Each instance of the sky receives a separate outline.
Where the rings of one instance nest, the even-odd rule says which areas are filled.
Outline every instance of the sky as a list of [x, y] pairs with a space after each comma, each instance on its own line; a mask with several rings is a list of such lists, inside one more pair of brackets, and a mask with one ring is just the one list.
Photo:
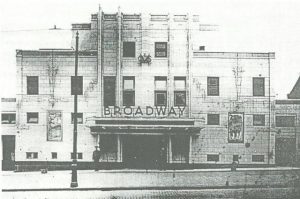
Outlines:
[[[284, 99], [293, 87], [300, 75], [300, 58], [299, 54], [300, 44], [300, 0], [294, 0], [184, 0], [180, 1], [176, 0], [58, 0], [12, 0], [7, 1], [1, 0], [0, 6], [0, 97], [16, 97], [16, 61], [15, 54], [17, 48], [26, 50], [44, 48], [71, 48], [71, 34], [70, 29], [72, 23], [89, 23], [91, 14], [97, 12], [100, 4], [105, 13], [116, 13], [119, 5], [123, 13], [146, 13], [199, 14], [201, 24], [213, 24], [218, 25], [218, 31], [203, 32], [203, 42], [207, 51], [252, 52], [275, 52], [276, 59], [271, 67], [272, 86], [277, 99]], [[63, 30], [48, 30], [55, 25]]]

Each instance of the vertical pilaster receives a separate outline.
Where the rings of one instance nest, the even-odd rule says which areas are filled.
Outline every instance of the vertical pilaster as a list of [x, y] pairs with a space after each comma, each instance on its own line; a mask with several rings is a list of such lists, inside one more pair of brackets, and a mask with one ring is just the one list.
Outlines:
[[191, 164], [192, 162], [192, 138], [193, 140], [192, 135], [189, 135], [189, 150], [188, 159], [188, 163]]
[[103, 47], [102, 43], [103, 38], [102, 27], [102, 10], [99, 4], [98, 16], [97, 25], [97, 78], [98, 88], [97, 86], [98, 92], [97, 98], [98, 104], [97, 111], [99, 111], [99, 115], [102, 116], [103, 116]]
[[121, 139], [119, 133], [117, 136], [117, 162], [122, 162], [122, 144]]
[[116, 105], [120, 107], [122, 103], [121, 100], [122, 93], [121, 95], [122, 90], [122, 86], [121, 69], [121, 55], [122, 31], [122, 14], [119, 6], [118, 10], [117, 19], [118, 28], [117, 29], [118, 40], [117, 51], [117, 58], [116, 75]]
[[187, 75], [186, 82], [186, 98], [188, 109], [188, 117], [191, 118], [191, 56], [192, 52], [191, 45], [191, 33], [190, 22], [190, 18], [188, 14], [187, 15], [186, 31], [187, 33], [187, 70], [186, 77]]
[[171, 135], [169, 135], [168, 140], [168, 163], [172, 163], [172, 142]]
[[173, 85], [173, 79], [171, 75], [172, 56], [172, 46], [171, 42], [172, 34], [171, 30], [172, 20], [173, 20], [172, 15], [169, 14], [168, 17], [168, 43], [167, 47], [168, 47], [167, 53], [168, 59], [168, 69], [167, 86], [167, 106], [170, 107], [173, 105], [173, 101], [171, 96], [174, 96], [172, 95], [173, 89], [172, 91]]

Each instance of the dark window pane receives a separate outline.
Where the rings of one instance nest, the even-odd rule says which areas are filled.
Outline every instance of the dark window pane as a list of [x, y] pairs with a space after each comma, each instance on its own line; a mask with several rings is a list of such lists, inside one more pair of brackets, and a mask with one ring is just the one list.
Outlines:
[[207, 161], [213, 161], [218, 162], [219, 160], [219, 155], [207, 155]]
[[104, 153], [113, 152], [117, 152], [117, 137], [114, 135], [100, 135], [100, 151]]
[[262, 77], [256, 77], [258, 78], [253, 78], [253, 96], [265, 96], [265, 84], [264, 86], [265, 79]]
[[135, 57], [135, 42], [123, 42], [123, 57]]
[[295, 116], [276, 116], [276, 127], [294, 127], [295, 125]]
[[265, 115], [253, 115], [253, 126], [265, 126]]
[[123, 94], [123, 105], [126, 106], [134, 106], [135, 104], [135, 92], [133, 91], [124, 91]]
[[16, 114], [14, 113], [2, 113], [1, 116], [1, 123], [4, 124], [15, 124], [16, 122]]
[[208, 77], [207, 80], [207, 95], [210, 96], [219, 96], [219, 77]]
[[57, 159], [57, 152], [52, 152], [51, 155], [52, 159]]
[[104, 77], [104, 105], [105, 107], [110, 106], [114, 106], [115, 104], [115, 76], [108, 76]]
[[239, 162], [239, 156], [237, 155], [233, 155], [233, 161], [237, 162], [238, 160]]
[[27, 76], [27, 94], [30, 95], [38, 95], [39, 93], [39, 87], [38, 76]]
[[155, 57], [167, 57], [167, 42], [155, 42]]
[[71, 95], [82, 95], [83, 93], [83, 77], [81, 76], [76, 76], [78, 77], [72, 76], [71, 79]]
[[186, 92], [184, 91], [174, 91], [174, 102], [175, 100], [174, 105], [177, 106], [185, 106], [186, 104]]
[[[83, 122], [83, 113], [77, 113], [77, 122], [78, 124], [82, 124]], [[71, 121], [72, 125], [74, 122], [74, 113], [71, 113], [71, 118], [72, 116]]]
[[264, 162], [264, 155], [252, 155], [252, 162]]
[[27, 123], [38, 123], [38, 113], [36, 112], [28, 112], [27, 115]]
[[[83, 157], [82, 153], [77, 153], [77, 159], [82, 159]], [[71, 155], [71, 159], [74, 159], [74, 153], [72, 151]]]
[[166, 106], [167, 104], [167, 92], [165, 91], [155, 91], [155, 106]]
[[37, 159], [38, 157], [38, 153], [36, 152], [26, 152], [26, 158], [29, 159]]
[[220, 122], [219, 121], [220, 119], [219, 114], [207, 114], [207, 124], [210, 125], [219, 125]]

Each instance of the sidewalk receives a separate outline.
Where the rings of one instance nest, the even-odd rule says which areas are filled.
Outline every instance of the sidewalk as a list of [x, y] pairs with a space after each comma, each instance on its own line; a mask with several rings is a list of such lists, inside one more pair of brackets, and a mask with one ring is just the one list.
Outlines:
[[[220, 187], [240, 187], [244, 186], [251, 187], [266, 187], [270, 186], [277, 187], [294, 186], [295, 179], [300, 179], [300, 168], [273, 167], [271, 168], [239, 168], [233, 172], [228, 169], [209, 169], [187, 170], [168, 170], [164, 171], [154, 170], [103, 170], [99, 171], [83, 170], [78, 171], [78, 189], [85, 190], [96, 190], [137, 189], [145, 189], [182, 188], [196, 189]], [[38, 172], [20, 172], [16, 173], [11, 171], [9, 172], [2, 172], [2, 191], [35, 190], [70, 190], [71, 171], [49, 171], [45, 174]]]

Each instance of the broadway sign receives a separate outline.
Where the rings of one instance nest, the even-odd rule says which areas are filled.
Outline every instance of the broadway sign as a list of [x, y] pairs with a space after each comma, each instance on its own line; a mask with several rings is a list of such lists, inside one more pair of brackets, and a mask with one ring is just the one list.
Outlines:
[[153, 106], [139, 107], [141, 106], [133, 107], [129, 107], [131, 106], [124, 107], [114, 106], [112, 107], [104, 107], [104, 116], [107, 117], [118, 117], [122, 116], [141, 117], [179, 117], [183, 116], [185, 110], [185, 106], [169, 107], [168, 108], [164, 106], [157, 106], [151, 107]]

